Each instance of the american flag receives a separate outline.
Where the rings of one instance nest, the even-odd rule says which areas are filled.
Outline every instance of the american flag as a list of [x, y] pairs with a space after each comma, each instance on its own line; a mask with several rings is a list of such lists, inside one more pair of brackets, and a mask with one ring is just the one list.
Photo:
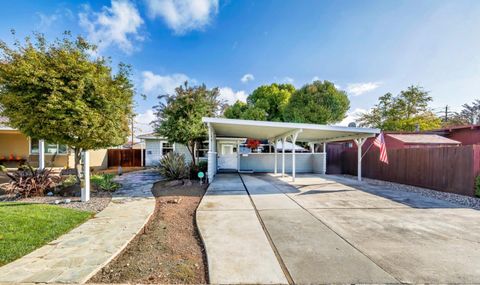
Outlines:
[[375, 146], [379, 147], [380, 151], [380, 161], [387, 164], [389, 163], [388, 161], [388, 157], [387, 152], [386, 145], [383, 133], [380, 133], [375, 140], [374, 143]]

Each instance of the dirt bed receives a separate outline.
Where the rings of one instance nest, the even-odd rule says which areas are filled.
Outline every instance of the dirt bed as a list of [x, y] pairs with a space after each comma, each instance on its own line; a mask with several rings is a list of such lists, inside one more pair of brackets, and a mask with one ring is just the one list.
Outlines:
[[158, 182], [152, 190], [156, 198], [156, 207], [155, 212], [143, 231], [131, 241], [125, 250], [91, 279], [90, 283], [177, 283], [203, 284], [207, 282], [206, 259], [202, 243], [197, 231], [195, 221], [195, 212], [207, 186], [196, 183], [186, 186], [167, 187], [164, 182]]

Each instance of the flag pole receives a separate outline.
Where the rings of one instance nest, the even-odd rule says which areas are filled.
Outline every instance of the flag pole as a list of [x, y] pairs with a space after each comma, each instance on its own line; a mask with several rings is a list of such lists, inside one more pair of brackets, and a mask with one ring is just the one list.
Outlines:
[[367, 149], [363, 154], [361, 158], [363, 159], [363, 158], [372, 146], [374, 144], [375, 140], [373, 140], [369, 147]]

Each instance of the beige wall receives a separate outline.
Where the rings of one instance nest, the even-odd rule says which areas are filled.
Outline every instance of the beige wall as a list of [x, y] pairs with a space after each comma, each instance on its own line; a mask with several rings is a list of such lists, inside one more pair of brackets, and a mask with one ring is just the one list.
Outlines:
[[[0, 160], [3, 156], [8, 159], [11, 153], [16, 157], [18, 156], [29, 161], [33, 167], [38, 166], [38, 155], [29, 155], [29, 141], [28, 137], [17, 131], [0, 131]], [[47, 167], [60, 167], [64, 168], [67, 167], [72, 168], [74, 165], [74, 158], [73, 154], [63, 155], [60, 154], [56, 155], [55, 159], [52, 164], [53, 155], [45, 154], [45, 163]], [[108, 162], [107, 149], [101, 149], [99, 150], [94, 150], [90, 151], [90, 166], [96, 170], [108, 168]], [[6, 167], [17, 167], [16, 163], [11, 163]]]

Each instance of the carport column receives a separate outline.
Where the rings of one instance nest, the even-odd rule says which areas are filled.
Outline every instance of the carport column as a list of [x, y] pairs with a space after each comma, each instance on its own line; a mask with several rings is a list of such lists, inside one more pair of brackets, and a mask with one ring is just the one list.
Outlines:
[[208, 159], [208, 181], [210, 184], [213, 180], [215, 173], [215, 172], [216, 164], [215, 166], [216, 153], [214, 150], [215, 141], [214, 137], [213, 128], [212, 128], [210, 123], [208, 123], [209, 144]]
[[82, 202], [86, 202], [90, 200], [90, 168], [89, 163], [90, 165], [89, 151], [85, 150], [83, 154], [83, 164], [84, 170], [83, 168], [84, 176], [84, 184], [81, 190], [81, 200]]
[[362, 147], [364, 143], [366, 140], [366, 138], [357, 138], [359, 139], [354, 139], [354, 141], [357, 146], [357, 180], [359, 181], [363, 180], [361, 179], [362, 175], [362, 168], [361, 164], [362, 160]]
[[295, 182], [296, 168], [295, 156], [296, 150], [296, 142], [299, 132], [295, 132], [292, 136], [291, 134], [292, 148], [292, 181]]
[[283, 137], [282, 140], [282, 177], [286, 176], [285, 175], [285, 147], [286, 137]]
[[327, 143], [325, 142], [324, 141], [323, 146], [323, 174], [326, 174], [327, 166]]
[[141, 139], [140, 143], [141, 157], [141, 167], [145, 166], [144, 165], [144, 141], [145, 143], [144, 139]]
[[277, 169], [278, 165], [277, 158], [277, 138], [274, 138], [274, 174], [277, 174]]
[[39, 155], [38, 159], [39, 163], [39, 169], [44, 169], [45, 167], [45, 142], [42, 138], [40, 141], [39, 139], [39, 150], [38, 148]]

